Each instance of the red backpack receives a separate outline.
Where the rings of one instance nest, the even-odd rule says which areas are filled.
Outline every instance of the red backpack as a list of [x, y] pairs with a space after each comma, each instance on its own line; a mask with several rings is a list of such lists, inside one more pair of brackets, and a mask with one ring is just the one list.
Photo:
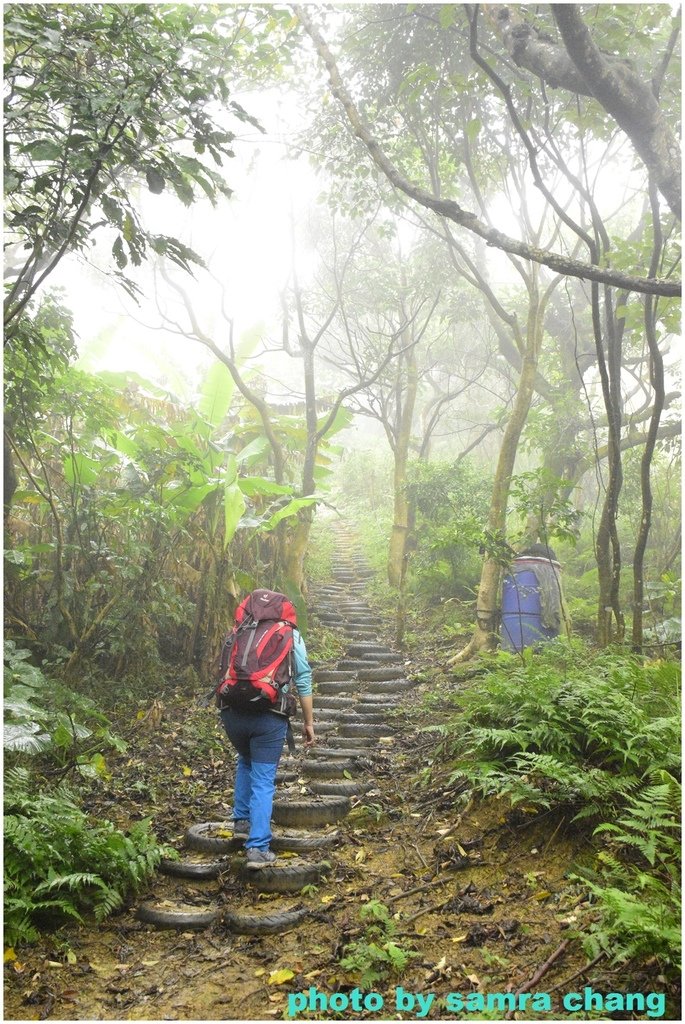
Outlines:
[[222, 650], [220, 682], [216, 689], [217, 707], [238, 710], [271, 710], [289, 715], [295, 703], [293, 694], [283, 692], [283, 687], [293, 680], [293, 630], [297, 624], [297, 615], [293, 604], [282, 594], [264, 589], [259, 589], [252, 592], [236, 609], [234, 630], [226, 637]]

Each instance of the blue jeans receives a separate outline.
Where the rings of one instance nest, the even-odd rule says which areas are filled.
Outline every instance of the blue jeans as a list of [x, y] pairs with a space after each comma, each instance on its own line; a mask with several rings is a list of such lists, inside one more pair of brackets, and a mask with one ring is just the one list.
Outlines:
[[250, 823], [249, 836], [245, 845], [249, 848], [267, 849], [272, 839], [270, 823], [275, 789], [275, 778], [286, 735], [287, 721], [285, 717], [268, 712], [238, 712], [224, 708], [221, 712], [222, 723], [231, 743], [238, 753], [238, 760], [235, 780], [233, 814], [234, 819], [248, 819]]

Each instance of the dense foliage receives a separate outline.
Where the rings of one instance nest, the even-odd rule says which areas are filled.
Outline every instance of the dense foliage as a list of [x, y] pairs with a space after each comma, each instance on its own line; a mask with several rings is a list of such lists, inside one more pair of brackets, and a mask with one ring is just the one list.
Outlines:
[[482, 796], [495, 795], [531, 811], [569, 812], [577, 829], [590, 826], [598, 841], [595, 865], [579, 869], [600, 910], [587, 935], [587, 947], [594, 955], [602, 948], [618, 961], [654, 956], [677, 970], [680, 960], [680, 714], [674, 709], [680, 683], [679, 665], [668, 661], [644, 662], [613, 650], [592, 654], [584, 644], [558, 642], [534, 654], [528, 649], [521, 658], [499, 654], [486, 675], [452, 698], [457, 710], [435, 729], [440, 737], [438, 760], [448, 759], [452, 783], [465, 778]]
[[678, 772], [679, 720], [672, 703], [680, 672], [674, 662], [644, 663], [613, 651], [590, 658], [584, 643], [550, 642], [537, 655], [527, 648], [522, 658], [500, 654], [498, 666], [458, 696], [459, 714], [441, 726], [447, 751], [455, 758], [455, 775], [466, 774], [483, 792], [509, 796], [512, 802], [573, 809], [576, 820], [602, 815], [621, 807], [628, 796], [644, 785], [650, 771]]
[[[9, 4], [4, 18], [7, 93], [5, 101], [5, 176], [7, 225], [15, 254], [11, 286], [6, 300], [5, 323], [13, 325], [37, 289], [68, 251], [83, 251], [93, 244], [93, 233], [104, 225], [110, 229], [114, 276], [133, 294], [140, 290], [126, 268], [139, 266], [151, 253], [164, 255], [185, 269], [203, 260], [178, 238], [149, 230], [141, 217], [136, 200], [137, 185], [144, 180], [151, 194], [159, 195], [169, 187], [186, 206], [201, 192], [213, 202], [232, 193], [218, 168], [231, 156], [236, 124], [257, 122], [230, 96], [229, 54], [248, 30], [228, 8], [222, 16], [203, 5], [156, 7], [108, 4]], [[216, 103], [229, 114], [233, 129], [215, 121]]]
[[166, 850], [156, 842], [147, 820], [138, 822], [126, 836], [109, 822], [91, 819], [78, 807], [78, 795], [63, 785], [51, 791], [37, 792], [35, 779], [26, 769], [14, 768], [6, 774], [4, 824], [5, 848], [4, 864], [6, 884], [5, 920], [6, 941], [10, 946], [21, 940], [36, 940], [39, 926], [54, 926], [69, 918], [83, 919], [84, 914], [93, 914], [100, 921], [118, 908], [150, 878]]

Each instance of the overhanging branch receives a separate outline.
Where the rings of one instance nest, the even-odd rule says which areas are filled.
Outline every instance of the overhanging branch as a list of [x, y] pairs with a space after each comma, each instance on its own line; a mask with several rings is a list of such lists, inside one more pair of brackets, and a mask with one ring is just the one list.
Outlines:
[[293, 4], [293, 10], [310, 37], [328, 72], [331, 91], [345, 111], [353, 133], [365, 146], [375, 164], [395, 187], [425, 207], [483, 238], [488, 245], [547, 267], [560, 274], [594, 281], [641, 293], [677, 297], [681, 292], [681, 282], [637, 277], [569, 258], [557, 253], [529, 245], [519, 239], [513, 238], [484, 223], [473, 213], [465, 210], [452, 200], [442, 199], [405, 178], [386, 155], [363, 120], [342, 80], [334, 58], [325, 40], [302, 6]]

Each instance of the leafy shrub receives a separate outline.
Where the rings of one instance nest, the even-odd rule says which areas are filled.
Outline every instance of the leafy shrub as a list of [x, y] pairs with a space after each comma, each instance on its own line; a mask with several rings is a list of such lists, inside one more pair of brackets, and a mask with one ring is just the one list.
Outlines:
[[84, 774], [105, 773], [104, 761], [100, 752], [102, 746], [111, 746], [119, 751], [126, 751], [126, 743], [111, 732], [109, 719], [99, 712], [91, 699], [44, 675], [40, 669], [30, 663], [31, 651], [17, 647], [13, 640], [5, 640], [4, 649], [5, 674], [4, 727], [3, 743], [5, 751], [17, 755], [47, 754], [59, 764], [65, 764], [70, 757], [79, 762], [79, 769]]
[[599, 874], [591, 873], [588, 886], [598, 902], [601, 912], [600, 920], [592, 926], [584, 944], [591, 957], [604, 950], [617, 962], [653, 956], [679, 971], [682, 957], [681, 906], [681, 785], [665, 771], [650, 772], [650, 783], [637, 795], [628, 797], [624, 811], [616, 822], [602, 824], [594, 832], [601, 835], [607, 846], [598, 854]]
[[489, 476], [467, 459], [452, 463], [416, 461], [411, 465], [407, 492], [416, 513], [415, 534], [418, 548], [412, 559], [412, 572], [415, 588], [421, 593], [429, 594], [437, 593], [445, 597], [469, 597], [480, 575], [479, 549], [484, 525], [487, 521], [491, 494], [491, 482]]
[[109, 821], [89, 819], [76, 805], [74, 793], [63, 785], [49, 793], [40, 791], [33, 776], [23, 768], [14, 768], [7, 773], [5, 789], [5, 918], [6, 942], [11, 946], [20, 941], [36, 941], [40, 925], [55, 925], [70, 917], [81, 921], [83, 913], [93, 913], [98, 922], [123, 905], [126, 897], [137, 890], [150, 876], [167, 850], [158, 844], [147, 820], [138, 822], [126, 836]]
[[404, 948], [394, 941], [396, 926], [390, 915], [386, 905], [376, 900], [371, 900], [360, 908], [360, 919], [365, 923], [364, 934], [360, 939], [345, 946], [344, 955], [339, 964], [344, 970], [353, 974], [362, 988], [372, 988], [378, 981], [393, 976], [397, 977], [404, 971], [410, 960], [417, 956], [415, 952]]
[[30, 663], [31, 651], [17, 647], [13, 641], [7, 639], [4, 644], [5, 677], [4, 722], [4, 750], [15, 755], [48, 754], [61, 765], [71, 757], [80, 762], [79, 769], [83, 774], [105, 773], [106, 769], [100, 748], [109, 746], [121, 751], [126, 749], [125, 743], [110, 731], [108, 719], [95, 706], [92, 700], [71, 690], [55, 679], [47, 677], [42, 670]]
[[680, 854], [679, 718], [680, 665], [662, 660], [646, 663], [625, 653], [608, 650], [594, 655], [583, 643], [554, 642], [537, 655], [527, 650], [521, 660], [505, 654], [489, 660], [495, 669], [458, 697], [461, 713], [440, 726], [442, 752], [452, 756], [452, 779], [469, 779], [482, 794], [506, 795], [511, 800], [548, 808], [565, 808], [575, 811], [575, 821], [603, 816], [604, 820], [594, 831], [604, 844], [597, 854], [596, 869], [581, 869], [599, 911], [584, 940], [591, 956], [604, 949], [617, 961], [654, 958], [677, 969], [681, 955], [680, 922]]
[[441, 726], [445, 751], [455, 759], [453, 777], [468, 777], [483, 794], [508, 795], [513, 804], [522, 801], [547, 808], [563, 806], [576, 809], [576, 820], [606, 813], [634, 794], [652, 769], [678, 772], [679, 716], [672, 711], [680, 668], [674, 663], [660, 661], [646, 665], [623, 653], [605, 652], [592, 656], [583, 643], [549, 643], [540, 655], [526, 650], [523, 659], [501, 654], [497, 660], [500, 665], [460, 696], [461, 713]]

